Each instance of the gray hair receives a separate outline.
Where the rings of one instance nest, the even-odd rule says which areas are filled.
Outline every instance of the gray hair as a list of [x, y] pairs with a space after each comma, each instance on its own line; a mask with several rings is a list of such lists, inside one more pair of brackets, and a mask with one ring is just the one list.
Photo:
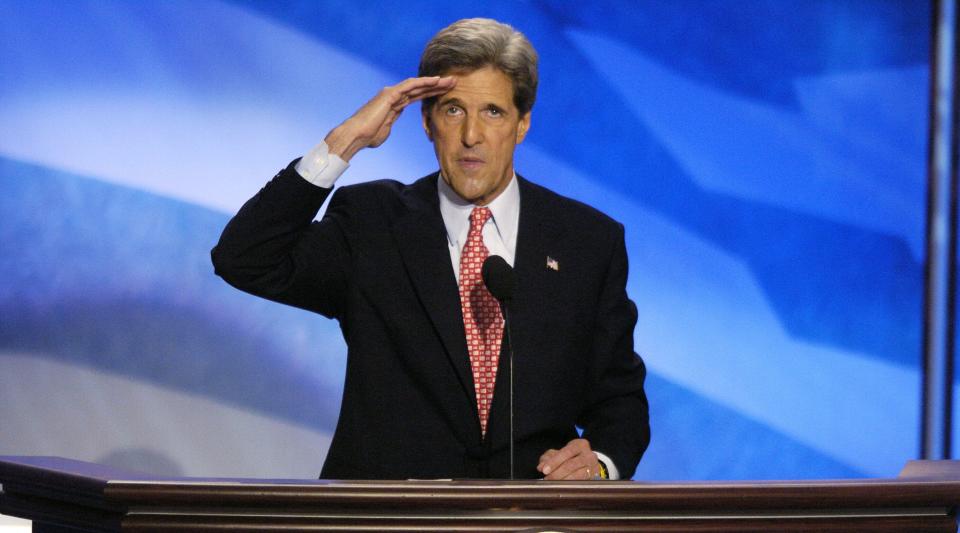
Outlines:
[[[461, 19], [438, 32], [427, 44], [421, 57], [418, 72], [418, 76], [441, 76], [457, 70], [473, 71], [490, 65], [506, 74], [513, 82], [513, 101], [521, 116], [532, 110], [535, 99], [538, 81], [537, 65], [538, 57], [532, 45], [523, 34], [506, 24], [487, 18]], [[436, 96], [423, 100], [423, 110], [429, 110], [436, 100]]]

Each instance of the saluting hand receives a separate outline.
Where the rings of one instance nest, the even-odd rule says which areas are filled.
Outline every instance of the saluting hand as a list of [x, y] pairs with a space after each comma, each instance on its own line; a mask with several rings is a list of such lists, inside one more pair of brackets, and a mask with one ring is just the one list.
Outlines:
[[337, 155], [345, 161], [349, 161], [359, 150], [368, 147], [374, 148], [381, 145], [389, 136], [392, 126], [407, 105], [415, 101], [449, 92], [456, 84], [456, 78], [448, 77], [429, 77], [409, 78], [396, 85], [385, 87], [374, 97], [349, 118], [329, 133], [325, 139], [330, 152]]

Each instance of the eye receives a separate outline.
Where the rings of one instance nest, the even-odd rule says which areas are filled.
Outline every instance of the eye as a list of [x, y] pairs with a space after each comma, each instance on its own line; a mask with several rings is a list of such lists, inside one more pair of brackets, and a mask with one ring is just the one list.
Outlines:
[[502, 117], [504, 114], [502, 110], [496, 107], [489, 107], [486, 111], [489, 116], [496, 118]]
[[445, 108], [444, 114], [448, 116], [457, 116], [462, 114], [462, 109], [458, 106], [452, 105]]

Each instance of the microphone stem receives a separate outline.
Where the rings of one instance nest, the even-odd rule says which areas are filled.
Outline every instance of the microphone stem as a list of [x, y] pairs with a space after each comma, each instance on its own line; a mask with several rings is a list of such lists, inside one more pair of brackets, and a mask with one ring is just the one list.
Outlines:
[[515, 441], [514, 430], [515, 426], [514, 417], [514, 352], [510, 330], [510, 324], [507, 305], [503, 303], [502, 308], [504, 316], [505, 332], [509, 350], [508, 358], [509, 370], [509, 457], [510, 477], [511, 481], [515, 479]]

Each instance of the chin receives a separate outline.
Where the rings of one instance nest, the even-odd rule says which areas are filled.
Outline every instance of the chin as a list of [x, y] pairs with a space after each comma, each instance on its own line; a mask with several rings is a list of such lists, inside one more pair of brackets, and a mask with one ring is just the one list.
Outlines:
[[480, 198], [484, 195], [484, 191], [481, 189], [467, 185], [466, 187], [462, 186], [456, 186], [458, 187], [451, 186], [458, 196], [467, 201], [473, 202]]
[[462, 194], [458, 192], [458, 195], [464, 200], [470, 203], [476, 204], [480, 200], [482, 196], [481, 194]]

